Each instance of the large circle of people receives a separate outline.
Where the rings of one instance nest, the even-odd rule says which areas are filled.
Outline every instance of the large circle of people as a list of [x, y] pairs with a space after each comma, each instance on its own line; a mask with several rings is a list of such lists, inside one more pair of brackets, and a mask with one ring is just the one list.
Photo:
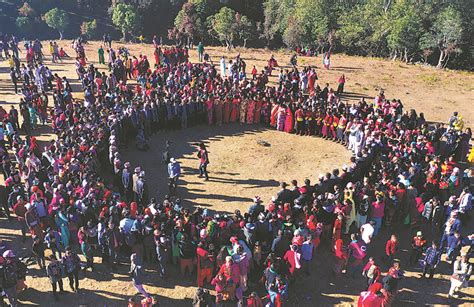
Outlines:
[[[151, 304], [150, 295], [143, 287], [143, 262], [157, 264], [160, 276], [167, 280], [169, 263], [179, 264], [181, 274], [196, 274], [198, 290], [193, 301], [197, 304], [210, 300], [209, 290], [202, 289], [207, 281], [214, 286], [216, 303], [236, 299], [250, 306], [262, 306], [262, 295], [270, 306], [280, 306], [287, 301], [292, 284], [305, 273], [309, 275], [314, 254], [318, 248], [330, 248], [334, 254], [334, 273], [338, 276], [345, 272], [354, 277], [363, 274], [369, 283], [359, 298], [359, 306], [388, 306], [396, 297], [398, 280], [404, 276], [397, 256], [398, 240], [394, 234], [386, 245], [385, 255], [390, 262], [390, 269], [383, 274], [378, 259], [367, 256], [367, 247], [384, 227], [390, 229], [397, 225], [409, 225], [414, 229], [412, 241], [410, 265], [422, 264], [424, 276], [432, 277], [444, 248], [455, 263], [449, 295], [456, 296], [472, 271], [466, 253], [457, 259], [463, 245], [471, 245], [473, 236], [461, 237], [461, 229], [470, 218], [472, 195], [469, 188], [469, 174], [458, 165], [468, 159], [471, 131], [463, 128], [462, 117], [455, 112], [447, 125], [429, 125], [422, 113], [404, 111], [401, 100], [386, 98], [382, 90], [371, 103], [363, 99], [351, 105], [343, 101], [345, 77], [340, 76], [336, 92], [327, 85], [321, 88], [315, 68], [297, 69], [296, 56], [292, 56], [292, 68], [281, 69], [273, 55], [259, 74], [254, 66], [248, 78], [245, 60], [239, 56], [229, 61], [222, 58], [215, 65], [201, 43], [198, 47], [200, 63], [190, 63], [187, 48], [165, 48], [155, 42], [153, 66], [145, 55], [133, 56], [124, 46], [114, 50], [110, 39], [98, 50], [99, 64], [108, 65], [108, 73], [88, 62], [82, 42], [76, 39], [72, 46], [76, 53], [76, 72], [84, 93], [84, 102], [73, 98], [69, 80], [54, 73], [45, 65], [41, 41], [24, 42], [26, 61], [21, 63], [15, 37], [4, 36], [1, 46], [11, 68], [10, 76], [15, 89], [22, 95], [19, 113], [13, 106], [8, 111], [0, 107], [0, 116], [2, 120], [0, 154], [5, 185], [0, 185], [3, 215], [15, 214], [24, 240], [28, 234], [33, 237], [32, 251], [34, 262], [46, 270], [57, 299], [57, 285], [63, 291], [62, 276], [67, 275], [72, 290], [79, 290], [78, 270], [94, 269], [94, 255], [112, 269], [130, 255], [133, 284], [145, 297], [145, 304]], [[149, 196], [144, 170], [121, 159], [120, 149], [133, 141], [139, 150], [147, 150], [149, 136], [167, 129], [186, 129], [198, 124], [219, 125], [236, 122], [267, 125], [278, 130], [303, 136], [317, 136], [343, 144], [354, 154], [348, 164], [320, 176], [315, 184], [306, 179], [302, 186], [295, 180], [281, 184], [281, 189], [268, 203], [257, 196], [247, 212], [236, 211], [232, 214], [211, 213], [201, 208], [183, 208], [177, 195], [167, 195], [161, 200]], [[1, 243], [1, 287], [12, 306], [17, 304], [17, 284], [24, 288], [26, 268], [6, 241]], [[42, 148], [31, 134], [38, 126], [38, 120], [44, 125], [50, 122], [57, 138]], [[50, 44], [52, 62], [60, 62], [69, 55], [54, 42]], [[428, 243], [419, 229], [424, 222], [430, 224], [433, 243]], [[251, 283], [262, 279], [266, 295], [256, 293]], [[268, 83], [272, 71], [279, 71], [276, 86]], [[79, 245], [86, 262], [82, 263], [73, 250]], [[108, 183], [100, 174], [106, 171], [113, 175]], [[52, 254], [45, 263], [45, 249], [50, 249]], [[51, 91], [53, 99], [52, 105], [47, 96]]]

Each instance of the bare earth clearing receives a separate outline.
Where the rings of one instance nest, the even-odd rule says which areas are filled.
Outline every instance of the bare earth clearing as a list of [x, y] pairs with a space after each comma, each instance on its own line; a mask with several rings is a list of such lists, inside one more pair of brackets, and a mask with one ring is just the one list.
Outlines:
[[[188, 206], [192, 204], [218, 211], [232, 212], [236, 209], [246, 210], [255, 195], [260, 195], [265, 202], [278, 191], [278, 181], [296, 179], [300, 182], [305, 178], [309, 178], [314, 182], [319, 173], [338, 168], [349, 160], [350, 154], [340, 145], [317, 138], [302, 137], [269, 130], [262, 126], [236, 124], [220, 127], [199, 126], [188, 130], [159, 133], [150, 140], [151, 149], [147, 153], [136, 152], [132, 146], [123, 151], [126, 159], [131, 161], [133, 166], [140, 165], [145, 169], [151, 194], [161, 199], [166, 192], [166, 169], [160, 162], [166, 139], [173, 140], [172, 154], [181, 161], [184, 173], [178, 192]], [[474, 73], [447, 71], [438, 71], [429, 67], [407, 65], [386, 60], [332, 55], [332, 70], [321, 70], [321, 57], [299, 58], [298, 64], [317, 66], [320, 85], [328, 82], [334, 88], [340, 74], [346, 74], [346, 100], [353, 101], [365, 96], [370, 98], [382, 88], [388, 98], [400, 98], [407, 109], [416, 108], [417, 112], [424, 112], [427, 120], [445, 122], [453, 111], [458, 111], [463, 115], [467, 126], [473, 127]], [[30, 268], [27, 284], [31, 287], [19, 296], [23, 305], [60, 306], [125, 306], [128, 298], [136, 294], [127, 272], [129, 268], [124, 264], [113, 276], [107, 267], [99, 264], [95, 273], [81, 274], [81, 290], [79, 294], [66, 293], [57, 304], [53, 301], [50, 284], [44, 273], [35, 265]], [[364, 286], [363, 279], [353, 280], [347, 277], [337, 281], [332, 275], [333, 256], [325, 245], [317, 251], [311, 277], [304, 278], [291, 287], [290, 300], [292, 306], [310, 306], [314, 302], [321, 306], [339, 305], [348, 306], [356, 304], [358, 294]], [[408, 229], [399, 229], [394, 231], [402, 238], [401, 253], [402, 267], [407, 271], [406, 278], [400, 282], [400, 293], [397, 305], [434, 304], [449, 304], [446, 294], [449, 288], [450, 265], [443, 262], [433, 280], [417, 280], [419, 269], [405, 267], [410, 249], [407, 239], [411, 237]], [[195, 291], [195, 280], [181, 278], [174, 268], [172, 278], [165, 282], [159, 278], [153, 267], [148, 265], [145, 286], [150, 293], [159, 295], [161, 306], [188, 306]], [[272, 53], [266, 50], [247, 49], [228, 52], [221, 48], [211, 48], [206, 49], [215, 64], [223, 53], [228, 60], [240, 53], [247, 63], [248, 72], [255, 64], [260, 71]], [[20, 243], [18, 223], [0, 219], [0, 238], [9, 241], [20, 251], [20, 256], [27, 256], [32, 242]], [[210, 182], [205, 182], [196, 176], [197, 161], [195, 148], [190, 143], [206, 141], [210, 152]], [[8, 110], [11, 104], [18, 104], [20, 96], [15, 95], [9, 80], [7, 62], [0, 62], [0, 104]], [[48, 49], [44, 47], [49, 67], [60, 75], [68, 77], [76, 92], [73, 96], [82, 98], [72, 59], [65, 60], [63, 64], [51, 65]], [[384, 244], [391, 233], [385, 229], [369, 250], [369, 254], [381, 255]], [[153, 49], [151, 45], [127, 45], [133, 55], [146, 54], [152, 63]], [[86, 53], [90, 62], [96, 63], [99, 43], [94, 41], [86, 46]], [[456, 303], [471, 306], [474, 302], [474, 290], [466, 289], [466, 295]], [[46, 141], [54, 137], [47, 126], [36, 131], [39, 140]], [[274, 52], [280, 65], [288, 65], [290, 55]], [[59, 42], [69, 55], [74, 54], [67, 41]], [[270, 148], [257, 145], [257, 140], [264, 140], [270, 143]], [[196, 62], [197, 54], [192, 49], [191, 60]], [[69, 290], [66, 279], [64, 289]]]

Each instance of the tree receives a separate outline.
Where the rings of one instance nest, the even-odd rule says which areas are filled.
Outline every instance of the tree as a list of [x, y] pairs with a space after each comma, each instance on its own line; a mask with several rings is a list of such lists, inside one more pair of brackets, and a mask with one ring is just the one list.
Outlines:
[[263, 4], [264, 10], [264, 18], [263, 27], [262, 38], [266, 39], [267, 45], [278, 36], [282, 36], [286, 30], [289, 24], [288, 21], [290, 17], [294, 20], [293, 16], [294, 12], [295, 0], [266, 0]]
[[94, 20], [90, 21], [83, 21], [80, 27], [81, 34], [85, 36], [89, 39], [94, 38], [92, 37], [96, 34], [97, 26], [97, 22], [95, 18]]
[[28, 34], [33, 28], [33, 23], [31, 19], [27, 17], [20, 16], [16, 18], [16, 26], [20, 32], [24, 34]]
[[294, 16], [291, 16], [288, 21], [288, 25], [283, 34], [283, 41], [288, 48], [294, 49], [297, 47], [301, 46], [302, 39], [303, 33], [302, 28], [298, 23], [298, 22]]
[[122, 3], [118, 3], [113, 7], [112, 16], [112, 21], [115, 26], [121, 30], [122, 34], [122, 39], [125, 40], [128, 34], [137, 29], [139, 21], [140, 21], [139, 16], [136, 11], [134, 7], [130, 5]]
[[438, 14], [429, 32], [425, 33], [422, 37], [421, 42], [423, 49], [438, 49], [440, 53], [438, 61], [437, 68], [445, 68], [448, 62], [450, 55], [459, 51], [458, 48], [462, 41], [463, 29], [461, 14], [454, 7], [447, 7]]
[[19, 15], [26, 17], [33, 17], [36, 15], [36, 11], [32, 8], [28, 2], [24, 2], [23, 6], [18, 9]]
[[187, 41], [188, 46], [192, 40], [197, 36], [202, 36], [202, 32], [203, 26], [201, 19], [198, 13], [197, 8], [192, 1], [189, 1], [182, 5], [182, 9], [178, 13], [175, 19], [174, 24], [174, 28], [169, 31], [169, 38], [180, 42], [184, 39], [188, 40]]
[[61, 41], [63, 38], [63, 33], [69, 24], [69, 17], [67, 13], [66, 12], [62, 10], [57, 8], [54, 8], [50, 10], [44, 15], [44, 19], [48, 26], [55, 29], [59, 32]]
[[228, 49], [233, 48], [233, 41], [235, 37], [235, 11], [227, 7], [223, 7], [214, 15], [208, 17], [207, 21], [209, 30], [212, 35], [217, 38], [220, 42], [225, 43]]
[[399, 56], [403, 58], [405, 62], [409, 62], [412, 57], [419, 52], [419, 44], [420, 38], [424, 30], [422, 25], [422, 21], [415, 6], [412, 1], [406, 0], [400, 0], [395, 3], [389, 17], [391, 21], [390, 29], [387, 38], [388, 47], [391, 52], [391, 56], [395, 61]]
[[252, 23], [250, 19], [246, 16], [241, 15], [240, 13], [236, 13], [235, 18], [236, 21], [235, 26], [236, 32], [239, 39], [243, 41], [243, 46], [245, 49], [247, 42], [247, 40], [251, 38], [254, 33], [255, 28]]
[[295, 9], [295, 15], [297, 24], [302, 28], [302, 43], [308, 46], [315, 46], [322, 48], [327, 41], [327, 37], [329, 32], [329, 21], [328, 16], [329, 10], [328, 3], [324, 0], [296, 0]]

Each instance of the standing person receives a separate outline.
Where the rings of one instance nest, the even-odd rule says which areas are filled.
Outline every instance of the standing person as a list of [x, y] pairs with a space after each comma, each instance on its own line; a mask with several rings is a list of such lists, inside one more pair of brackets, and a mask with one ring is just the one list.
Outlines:
[[203, 242], [199, 242], [196, 252], [197, 256], [197, 283], [198, 287], [203, 287], [205, 279], [209, 284], [212, 280], [212, 276], [214, 268], [214, 258], [212, 254], [205, 247]]
[[427, 249], [424, 259], [424, 263], [423, 272], [420, 278], [424, 278], [426, 274], [430, 273], [429, 274], [429, 279], [433, 278], [434, 272], [440, 260], [442, 254], [442, 250], [438, 249], [438, 245], [434, 240], [431, 247]]
[[207, 150], [204, 143], [200, 143], [199, 146], [198, 158], [200, 159], [199, 170], [199, 176], [201, 179], [204, 175], [206, 181], [210, 180], [209, 179], [208, 173], [207, 170], [207, 166], [209, 163], [208, 151]]
[[63, 256], [61, 261], [66, 274], [69, 280], [69, 285], [73, 292], [78, 292], [79, 288], [79, 280], [78, 276], [80, 268], [80, 259], [77, 254], [73, 253], [71, 247], [67, 247], [66, 250], [65, 255]]
[[102, 45], [101, 45], [98, 50], [98, 56], [99, 64], [101, 64], [105, 65], [104, 49], [103, 49]]
[[385, 254], [387, 258], [388, 262], [388, 263], [392, 263], [393, 260], [398, 249], [398, 240], [395, 234], [392, 234], [390, 239], [386, 242], [385, 250]]
[[368, 286], [369, 287], [373, 284], [378, 281], [381, 276], [381, 272], [380, 268], [376, 263], [375, 259], [372, 257], [370, 257], [369, 260], [365, 266], [363, 270], [362, 275], [366, 277]]
[[17, 264], [15, 259], [15, 255], [12, 250], [6, 250], [3, 254], [4, 262], [0, 269], [0, 282], [3, 291], [9, 302], [10, 306], [14, 307], [18, 306], [17, 303], [17, 291], [18, 273], [18, 269]]
[[411, 265], [416, 265], [418, 262], [422, 255], [423, 249], [426, 244], [426, 240], [425, 240], [421, 231], [418, 231], [415, 237], [413, 237], [412, 242], [412, 251], [410, 257], [410, 261], [409, 261]]
[[143, 286], [143, 269], [140, 262], [141, 262], [139, 258], [136, 253], [133, 253], [130, 258], [131, 262], [131, 266], [129, 274], [131, 274], [134, 287], [142, 294], [146, 297], [150, 296]]
[[175, 158], [171, 158], [170, 161], [168, 165], [169, 185], [169, 194], [171, 195], [175, 195], [176, 193], [177, 184], [179, 177], [181, 173], [181, 168], [179, 162], [177, 162]]
[[345, 80], [346, 82], [345, 77], [345, 76], [343, 73], [343, 75], [339, 77], [338, 81], [338, 85], [337, 94], [342, 94], [344, 90]]
[[33, 236], [33, 238], [32, 251], [36, 259], [37, 263], [41, 270], [45, 268], [45, 246], [42, 240], [37, 236]]
[[85, 236], [82, 241], [81, 244], [81, 250], [83, 254], [86, 259], [86, 265], [83, 269], [84, 273], [88, 268], [91, 268], [91, 271], [94, 271], [94, 266], [93, 264], [94, 260], [93, 255], [93, 251], [91, 245], [87, 236]]
[[14, 68], [11, 68], [10, 74], [10, 78], [15, 90], [15, 94], [19, 93], [18, 92], [18, 78], [17, 76]]
[[171, 245], [169, 237], [165, 235], [161, 229], [156, 229], [154, 232], [154, 240], [156, 248], [157, 257], [159, 269], [160, 277], [164, 279], [166, 278], [167, 265], [168, 265], [170, 257]]
[[204, 50], [204, 46], [202, 42], [199, 42], [198, 46], [197, 47], [199, 61], [202, 62], [203, 60]]
[[58, 301], [59, 298], [57, 294], [57, 288], [59, 284], [59, 289], [62, 294], [64, 291], [63, 286], [62, 275], [61, 266], [54, 255], [54, 254], [49, 257], [50, 261], [48, 265], [46, 270], [48, 278], [49, 278], [52, 286], [54, 299]]
[[469, 260], [466, 253], [462, 253], [460, 258], [455, 261], [453, 268], [453, 273], [450, 279], [451, 283], [450, 289], [448, 294], [448, 298], [454, 297], [456, 298], [459, 296], [455, 293], [462, 288], [467, 286], [470, 276], [472, 272], [472, 266], [469, 262]]
[[314, 245], [311, 235], [308, 235], [302, 245], [302, 251], [301, 255], [302, 259], [302, 266], [305, 273], [308, 277], [310, 275], [310, 271], [311, 263], [313, 257]]
[[376, 197], [376, 201], [372, 202], [371, 215], [372, 219], [375, 223], [373, 236], [375, 237], [380, 231], [380, 230], [382, 226], [382, 220], [384, 216], [385, 203], [382, 194], [378, 194]]

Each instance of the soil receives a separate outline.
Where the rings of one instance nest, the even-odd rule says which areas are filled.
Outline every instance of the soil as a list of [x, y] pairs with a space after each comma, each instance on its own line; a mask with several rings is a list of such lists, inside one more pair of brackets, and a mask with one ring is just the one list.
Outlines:
[[[131, 161], [133, 166], [140, 165], [145, 171], [150, 191], [160, 199], [167, 193], [166, 182], [166, 169], [160, 160], [167, 139], [172, 140], [171, 151], [183, 167], [183, 175], [179, 183], [178, 194], [183, 200], [185, 206], [199, 206], [221, 212], [232, 212], [236, 209], [245, 210], [251, 204], [253, 196], [260, 195], [266, 204], [278, 190], [278, 181], [296, 179], [301, 183], [307, 177], [314, 182], [320, 173], [330, 171], [347, 163], [350, 156], [349, 152], [340, 145], [317, 138], [297, 136], [274, 131], [263, 126], [234, 124], [220, 127], [199, 126], [183, 131], [160, 132], [150, 139], [150, 151], [138, 152], [131, 146], [123, 151], [125, 159]], [[336, 54], [331, 57], [332, 65], [331, 70], [323, 70], [321, 57], [299, 57], [298, 64], [316, 66], [320, 84], [329, 83], [335, 89], [339, 75], [346, 74], [346, 92], [344, 99], [352, 102], [364, 97], [371, 97], [383, 88], [387, 97], [401, 99], [407, 109], [416, 107], [417, 112], [423, 112], [428, 121], [445, 122], [454, 111], [458, 111], [464, 118], [466, 126], [473, 127], [474, 74], [460, 71], [442, 71], [420, 65], [408, 65], [383, 59], [352, 57]], [[136, 292], [127, 273], [129, 268], [127, 264], [122, 265], [112, 274], [107, 266], [100, 264], [100, 258], [96, 256], [96, 272], [81, 274], [81, 289], [78, 294], [71, 293], [66, 278], [63, 287], [70, 292], [62, 295], [58, 303], [53, 300], [49, 281], [37, 265], [30, 266], [27, 283], [30, 288], [19, 296], [22, 305], [61, 306], [123, 306]], [[463, 304], [468, 307], [474, 304], [474, 291], [465, 288], [463, 298], [449, 302], [446, 294], [449, 288], [450, 265], [443, 261], [433, 280], [418, 280], [420, 269], [407, 266], [410, 251], [409, 240], [413, 233], [407, 226], [395, 229], [384, 229], [369, 249], [369, 254], [379, 257], [383, 254], [384, 244], [393, 231], [402, 239], [399, 255], [406, 278], [401, 281], [398, 305], [426, 304], [430, 305]], [[303, 277], [291, 286], [289, 306], [350, 306], [356, 304], [358, 293], [364, 289], [364, 280], [360, 277], [354, 280], [347, 276], [337, 280], [332, 274], [333, 256], [325, 245], [316, 252], [311, 276]], [[161, 280], [155, 270], [155, 265], [147, 264], [145, 287], [150, 293], [157, 295], [161, 306], [189, 306], [195, 290], [195, 280], [181, 277], [174, 266], [170, 267], [171, 277], [166, 281]], [[240, 53], [247, 63], [248, 72], [254, 64], [260, 71], [270, 57], [271, 51], [260, 49], [237, 49], [229, 52], [217, 47], [210, 47], [206, 49], [215, 64], [223, 54], [228, 60]], [[30, 256], [31, 238], [22, 243], [17, 222], [0, 218], [0, 239], [8, 241], [18, 250], [19, 257]], [[0, 62], [0, 105], [9, 110], [9, 105], [18, 103], [21, 97], [13, 93], [8, 74], [8, 62]], [[51, 64], [47, 46], [48, 42], [43, 43], [49, 67], [61, 76], [67, 76], [75, 90], [74, 97], [82, 98], [72, 59], [67, 59], [61, 64]], [[197, 150], [193, 144], [202, 141], [207, 144], [211, 162], [209, 166], [210, 180], [206, 182], [197, 177]], [[152, 60], [153, 48], [149, 45], [127, 45], [132, 54], [144, 53]], [[96, 64], [99, 42], [91, 42], [85, 47], [88, 60]], [[54, 137], [46, 125], [35, 132], [40, 141], [47, 141]], [[273, 52], [280, 65], [288, 65], [290, 53]], [[74, 54], [67, 41], [59, 42], [69, 55]], [[191, 60], [196, 61], [197, 55], [195, 50], [191, 50]], [[259, 145], [260, 141], [267, 142], [270, 146]], [[106, 67], [99, 65], [100, 70]]]

